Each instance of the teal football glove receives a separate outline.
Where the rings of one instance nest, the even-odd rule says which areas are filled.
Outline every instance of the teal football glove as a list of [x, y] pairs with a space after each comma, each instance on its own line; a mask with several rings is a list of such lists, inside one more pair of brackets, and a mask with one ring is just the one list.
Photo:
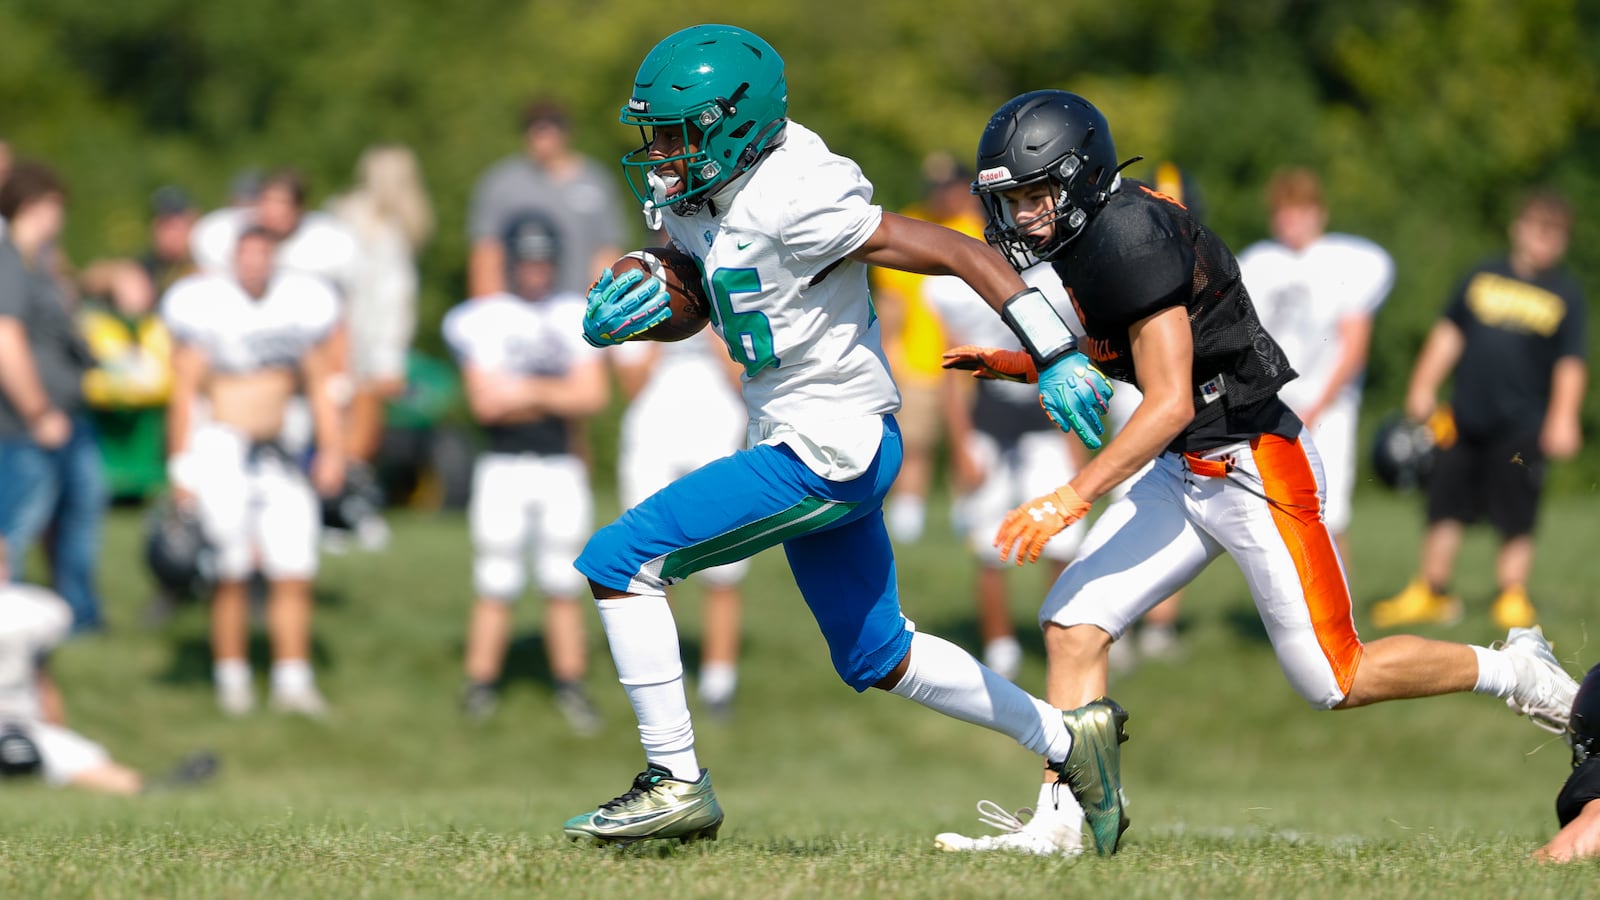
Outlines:
[[1038, 374], [1041, 405], [1051, 420], [1063, 431], [1073, 431], [1088, 449], [1101, 448], [1104, 428], [1101, 418], [1107, 411], [1113, 388], [1105, 377], [1082, 352], [1072, 352]]
[[670, 297], [661, 280], [637, 268], [627, 271], [618, 279], [608, 267], [590, 288], [587, 295], [588, 301], [583, 324], [583, 337], [591, 346], [600, 347], [618, 344], [637, 337], [671, 316]]

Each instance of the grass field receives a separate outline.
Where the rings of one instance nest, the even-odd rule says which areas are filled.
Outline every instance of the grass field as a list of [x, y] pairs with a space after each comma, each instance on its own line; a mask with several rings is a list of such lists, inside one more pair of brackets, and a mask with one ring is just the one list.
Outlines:
[[[317, 633], [321, 682], [338, 714], [322, 724], [263, 713], [237, 721], [223, 719], [212, 704], [203, 612], [188, 608], [159, 632], [139, 626], [147, 588], [136, 559], [138, 514], [119, 511], [111, 522], [103, 580], [113, 630], [62, 649], [55, 664], [75, 726], [133, 765], [154, 772], [197, 746], [217, 749], [225, 766], [215, 785], [189, 793], [114, 800], [32, 785], [0, 787], [0, 897], [327, 897], [672, 896], [763, 897], [1578, 896], [1594, 892], [1600, 864], [1541, 868], [1525, 858], [1553, 829], [1553, 796], [1567, 768], [1566, 748], [1486, 697], [1450, 697], [1334, 714], [1313, 712], [1284, 683], [1232, 563], [1219, 561], [1187, 596], [1185, 661], [1144, 667], [1113, 688], [1132, 716], [1123, 764], [1134, 824], [1118, 857], [1069, 861], [940, 855], [931, 846], [934, 832], [979, 829], [971, 807], [986, 796], [1012, 808], [1033, 801], [1037, 764], [1005, 738], [945, 719], [878, 691], [858, 698], [832, 676], [824, 648], [776, 553], [760, 556], [748, 586], [748, 628], [738, 710], [732, 723], [698, 721], [701, 762], [711, 767], [729, 819], [716, 844], [603, 850], [570, 846], [558, 833], [563, 819], [621, 792], [643, 764], [635, 730], [596, 626], [593, 689], [610, 722], [600, 738], [572, 737], [550, 704], [532, 603], [526, 603], [510, 689], [496, 720], [465, 728], [456, 712], [460, 642], [468, 600], [466, 531], [458, 518], [399, 517], [389, 553], [326, 558]], [[1600, 593], [1592, 496], [1551, 503], [1533, 593], [1558, 652], [1576, 674], [1600, 655], [1585, 630]], [[930, 539], [899, 554], [905, 606], [920, 627], [975, 646], [967, 557], [937, 523]], [[1413, 568], [1420, 527], [1415, 499], [1373, 494], [1358, 500], [1351, 575], [1360, 607], [1399, 587]], [[1435, 635], [1484, 643], [1495, 637], [1484, 613], [1492, 586], [1492, 541], [1475, 533], [1464, 550], [1458, 585], [1473, 614]], [[1037, 571], [1016, 576], [1015, 611], [1031, 655], [1021, 681], [1038, 690], [1043, 672], [1033, 615], [1044, 586]], [[696, 658], [697, 611], [692, 584], [677, 602], [687, 657]]]

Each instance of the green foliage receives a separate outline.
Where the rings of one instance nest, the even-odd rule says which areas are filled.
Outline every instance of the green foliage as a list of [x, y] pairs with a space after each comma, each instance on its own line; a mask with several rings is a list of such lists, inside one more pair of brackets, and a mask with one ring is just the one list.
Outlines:
[[[888, 207], [909, 204], [920, 190], [917, 160], [931, 148], [970, 157], [987, 114], [1016, 92], [1049, 85], [1078, 90], [1106, 109], [1124, 154], [1178, 160], [1204, 189], [1214, 228], [1236, 247], [1265, 234], [1260, 192], [1273, 167], [1308, 164], [1325, 174], [1335, 228], [1369, 236], [1390, 249], [1399, 264], [1397, 287], [1379, 319], [1369, 379], [1369, 413], [1397, 407], [1414, 353], [1462, 269], [1503, 246], [1507, 215], [1523, 188], [1548, 182], [1572, 194], [1581, 212], [1569, 261], [1597, 296], [1600, 291], [1600, 98], [1597, 6], [1580, 0], [1307, 3], [1133, 0], [1121, 4], [961, 3], [948, 0], [731, 5], [715, 0], [687, 0], [672, 6], [617, 0], [572, 4], [459, 0], [445, 7], [419, 0], [307, 0], [286, 4], [185, 0], [108, 4], [82, 0], [0, 1], [0, 129], [23, 153], [57, 161], [75, 187], [69, 245], [78, 259], [138, 248], [149, 189], [178, 181], [215, 204], [234, 169], [294, 163], [310, 173], [319, 198], [344, 186], [359, 150], [374, 140], [405, 140], [420, 153], [439, 212], [440, 232], [425, 258], [423, 343], [437, 345], [432, 326], [463, 290], [465, 205], [472, 181], [492, 160], [517, 150], [517, 110], [534, 93], [560, 96], [573, 107], [579, 146], [607, 162], [623, 154], [637, 135], [615, 122], [636, 65], [653, 43], [672, 30], [702, 21], [734, 21], [768, 36], [789, 63], [792, 113], [862, 164]], [[1583, 490], [1600, 479], [1600, 452], [1589, 451], [1580, 465], [1562, 468], [1561, 483]], [[1600, 392], [1592, 392], [1585, 419], [1592, 436], [1600, 422]]]
[[[858, 697], [833, 676], [824, 645], [777, 551], [758, 556], [747, 582], [744, 651], [735, 717], [726, 724], [696, 714], [697, 747], [729, 815], [716, 845], [609, 852], [572, 847], [558, 835], [565, 818], [621, 792], [642, 764], [637, 735], [591, 611], [592, 690], [608, 728], [593, 740], [573, 736], [552, 705], [533, 597], [516, 607], [518, 630], [505, 699], [494, 721], [468, 728], [455, 707], [471, 587], [467, 529], [463, 518], [398, 516], [388, 554], [327, 557], [318, 584], [315, 657], [336, 716], [323, 725], [263, 712], [233, 721], [213, 708], [204, 609], [191, 605], [160, 631], [139, 627], [148, 585], [138, 567], [138, 513], [119, 510], [108, 524], [103, 576], [111, 633], [67, 643], [51, 660], [74, 727], [143, 771], [158, 771], [198, 746], [216, 749], [223, 762], [218, 782], [194, 791], [119, 800], [41, 786], [0, 783], [0, 897], [992, 897], [1105, 894], [1123, 897], [1574, 897], [1592, 894], [1597, 865], [1536, 866], [1525, 855], [1554, 832], [1553, 797], [1567, 769], [1567, 748], [1485, 696], [1437, 698], [1336, 713], [1313, 711], [1286, 685], [1234, 564], [1219, 560], [1185, 596], [1183, 661], [1149, 665], [1113, 684], [1113, 694], [1132, 714], [1123, 763], [1133, 822], [1122, 853], [1111, 859], [970, 858], [936, 853], [931, 836], [946, 829], [981, 833], [972, 805], [985, 797], [1012, 808], [1034, 802], [1039, 763], [1009, 740], [874, 690]], [[1592, 502], [1565, 497], [1553, 505], [1532, 592], [1566, 667], [1580, 673], [1596, 655], [1583, 639], [1600, 575], [1591, 540]], [[972, 556], [935, 520], [925, 540], [898, 553], [905, 606], [920, 628], [976, 648]], [[1357, 502], [1351, 555], [1358, 621], [1366, 632], [1365, 605], [1409, 578], [1419, 537], [1414, 500], [1373, 493]], [[1428, 635], [1483, 643], [1495, 635], [1485, 611], [1494, 586], [1490, 535], [1469, 533], [1456, 585], [1470, 613], [1462, 624]], [[1027, 655], [1022, 684], [1042, 685], [1040, 636], [1032, 624], [1047, 574], [1037, 566], [1012, 573], [1012, 609]], [[700, 628], [698, 584], [692, 578], [673, 599], [692, 679]]]

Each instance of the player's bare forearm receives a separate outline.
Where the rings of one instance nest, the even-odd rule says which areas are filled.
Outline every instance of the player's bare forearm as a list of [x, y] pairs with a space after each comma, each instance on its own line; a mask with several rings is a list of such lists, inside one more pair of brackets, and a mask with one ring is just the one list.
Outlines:
[[1192, 375], [1193, 348], [1191, 327], [1184, 307], [1174, 305], [1134, 323], [1130, 328], [1134, 366], [1139, 375], [1143, 399], [1125, 426], [1070, 482], [1079, 495], [1090, 502], [1109, 492], [1161, 453], [1194, 418]]
[[540, 407], [543, 412], [563, 418], [584, 418], [598, 414], [604, 409], [609, 399], [609, 392], [603, 363], [597, 359], [578, 364], [566, 375], [555, 378], [543, 378]]
[[335, 377], [343, 375], [344, 371], [338, 343], [330, 337], [307, 353], [301, 366], [307, 387], [306, 394], [312, 417], [318, 454], [341, 459], [344, 457], [344, 430], [341, 424], [340, 398], [336, 397]]
[[1552, 372], [1551, 391], [1547, 414], [1548, 418], [1563, 421], [1578, 422], [1587, 384], [1587, 366], [1583, 357], [1567, 356], [1557, 360]]
[[1441, 318], [1432, 328], [1413, 368], [1406, 395], [1406, 414], [1415, 420], [1422, 421], [1431, 415], [1436, 405], [1438, 391], [1459, 360], [1464, 344], [1464, 336], [1454, 323]]
[[892, 213], [885, 213], [876, 232], [850, 256], [856, 261], [926, 275], [954, 275], [960, 277], [993, 308], [998, 311], [1008, 299], [1026, 288], [1026, 284], [999, 253], [983, 242], [942, 226]]

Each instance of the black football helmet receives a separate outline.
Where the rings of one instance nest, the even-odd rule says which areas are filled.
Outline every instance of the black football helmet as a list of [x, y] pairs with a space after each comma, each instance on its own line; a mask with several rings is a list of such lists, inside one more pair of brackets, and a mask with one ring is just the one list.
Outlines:
[[517, 216], [502, 234], [506, 259], [509, 265], [519, 261], [559, 263], [561, 244], [559, 229], [551, 219], [541, 213], [530, 211]]
[[1573, 751], [1573, 765], [1576, 766], [1593, 757], [1600, 756], [1600, 664], [1596, 664], [1588, 672], [1579, 687], [1572, 706], [1567, 736]]
[[[1080, 234], [1091, 217], [1108, 201], [1119, 165], [1110, 128], [1100, 111], [1083, 97], [1059, 89], [1027, 92], [1005, 103], [991, 117], [979, 141], [972, 191], [982, 199], [989, 219], [984, 236], [990, 244], [1001, 250], [1019, 272], [1038, 261], [1051, 259]], [[1002, 198], [1004, 191], [1048, 179], [1056, 191], [1054, 213], [1032, 224], [1054, 223], [1053, 233], [1044, 239], [1019, 231]]]
[[1454, 420], [1448, 409], [1441, 407], [1426, 423], [1417, 423], [1398, 413], [1392, 413], [1382, 419], [1374, 435], [1371, 451], [1371, 461], [1374, 473], [1381, 482], [1392, 489], [1406, 491], [1425, 485], [1439, 452], [1453, 444], [1455, 437]]
[[175, 597], [184, 597], [203, 592], [215, 579], [215, 549], [205, 535], [197, 514], [169, 500], [163, 500], [147, 520], [145, 536], [145, 559], [151, 574], [159, 585]]
[[7, 778], [24, 777], [37, 774], [42, 770], [42, 760], [37, 745], [25, 732], [11, 725], [0, 726], [0, 777]]

